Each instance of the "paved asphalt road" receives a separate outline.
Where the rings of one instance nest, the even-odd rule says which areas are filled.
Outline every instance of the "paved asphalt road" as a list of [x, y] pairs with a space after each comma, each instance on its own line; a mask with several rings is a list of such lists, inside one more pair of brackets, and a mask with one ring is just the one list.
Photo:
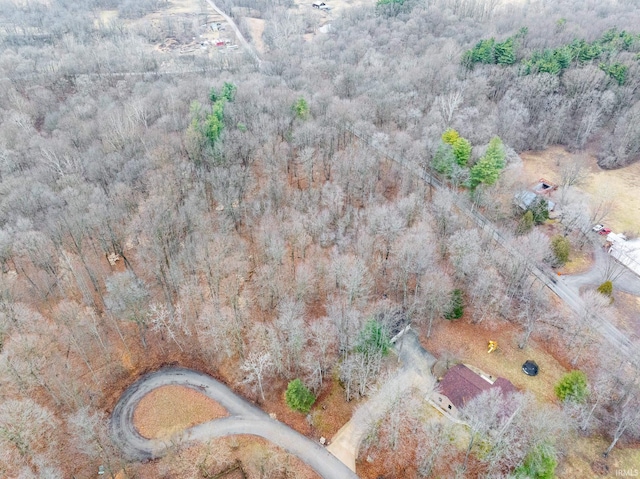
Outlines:
[[301, 459], [325, 479], [357, 479], [358, 476], [323, 447], [280, 422], [272, 419], [263, 411], [234, 393], [223, 384], [207, 375], [196, 371], [182, 368], [164, 368], [158, 371], [145, 375], [133, 384], [122, 394], [111, 415], [110, 427], [113, 440], [130, 459], [139, 461], [160, 457], [166, 453], [171, 444], [165, 441], [147, 439], [141, 436], [133, 425], [133, 414], [138, 403], [146, 394], [159, 387], [169, 385], [178, 385], [192, 388], [218, 402], [229, 411], [230, 416], [198, 425], [186, 430], [180, 438], [180, 442], [205, 441], [211, 438], [242, 434], [248, 434], [262, 437]]

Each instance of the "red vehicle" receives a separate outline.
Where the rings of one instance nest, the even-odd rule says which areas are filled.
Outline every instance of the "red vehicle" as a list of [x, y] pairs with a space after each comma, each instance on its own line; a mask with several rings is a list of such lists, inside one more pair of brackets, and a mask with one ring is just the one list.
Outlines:
[[609, 234], [610, 232], [611, 234], [611, 229], [609, 228], [603, 228], [597, 233], [604, 236]]

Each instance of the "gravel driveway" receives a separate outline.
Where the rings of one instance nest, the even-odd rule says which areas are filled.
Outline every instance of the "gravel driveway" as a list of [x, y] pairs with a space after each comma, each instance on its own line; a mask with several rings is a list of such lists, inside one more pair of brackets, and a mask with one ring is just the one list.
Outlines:
[[133, 425], [133, 414], [138, 403], [146, 394], [159, 387], [169, 385], [186, 386], [197, 390], [208, 397], [216, 401], [229, 411], [230, 417], [210, 421], [185, 430], [180, 438], [181, 442], [205, 441], [211, 438], [242, 434], [248, 434], [262, 437], [299, 458], [325, 479], [354, 479], [359, 477], [323, 447], [280, 422], [272, 419], [263, 411], [234, 393], [225, 385], [205, 374], [193, 370], [170, 367], [143, 376], [129, 387], [121, 396], [113, 411], [110, 421], [110, 432], [114, 441], [129, 459], [139, 461], [161, 457], [166, 453], [171, 444], [167, 441], [143, 438]]

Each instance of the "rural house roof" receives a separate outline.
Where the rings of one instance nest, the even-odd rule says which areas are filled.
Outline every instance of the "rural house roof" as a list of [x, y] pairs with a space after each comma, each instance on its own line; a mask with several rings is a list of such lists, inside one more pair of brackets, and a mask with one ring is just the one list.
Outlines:
[[[529, 209], [532, 205], [539, 197], [536, 193], [526, 190], [522, 190], [515, 195], [515, 202], [521, 209], [525, 210]], [[546, 199], [547, 203], [548, 211], [552, 211], [555, 207], [555, 203], [553, 201]]]
[[640, 239], [626, 241], [621, 239], [619, 235], [612, 236], [610, 233], [606, 239], [612, 243], [608, 252], [621, 263], [637, 275], [640, 276]]
[[500, 388], [503, 393], [514, 392], [518, 390], [507, 380], [503, 378], [498, 378], [493, 384], [483, 378], [462, 364], [458, 364], [449, 370], [440, 383], [440, 387], [441, 393], [447, 397], [456, 408], [461, 408], [466, 403], [484, 391], [494, 388]]

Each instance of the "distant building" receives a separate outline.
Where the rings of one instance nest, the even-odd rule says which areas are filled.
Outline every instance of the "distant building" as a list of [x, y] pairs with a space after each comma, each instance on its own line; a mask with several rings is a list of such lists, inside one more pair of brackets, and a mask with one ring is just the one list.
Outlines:
[[552, 192], [558, 188], [556, 185], [543, 178], [542, 178], [528, 190], [522, 190], [515, 195], [514, 202], [518, 207], [524, 211], [535, 209], [543, 200], [539, 197], [543, 197], [547, 204], [547, 209], [550, 214], [555, 209], [555, 203], [549, 199]]
[[532, 190], [535, 194], [546, 196], [550, 196], [552, 192], [559, 188], [554, 184], [543, 178], [541, 178], [535, 186], [533, 186]]
[[496, 378], [481, 371], [476, 368], [462, 364], [458, 364], [450, 369], [442, 379], [439, 384], [439, 392], [434, 393], [431, 398], [432, 404], [447, 415], [449, 415], [455, 419], [459, 419], [459, 410], [468, 402], [483, 392], [491, 389], [498, 388], [504, 393], [516, 392], [517, 390], [514, 385], [504, 378]]
[[607, 236], [607, 240], [610, 246], [608, 250], [609, 254], [637, 275], [640, 276], [640, 239], [627, 241], [624, 235], [611, 233]]
[[[526, 190], [522, 190], [515, 195], [514, 201], [517, 206], [523, 210], [526, 211], [535, 207], [538, 201], [539, 202], [544, 200], [537, 195], [537, 194], [531, 191]], [[555, 207], [555, 203], [548, 199], [544, 199], [547, 203], [547, 208], [549, 212], [553, 211]]]

